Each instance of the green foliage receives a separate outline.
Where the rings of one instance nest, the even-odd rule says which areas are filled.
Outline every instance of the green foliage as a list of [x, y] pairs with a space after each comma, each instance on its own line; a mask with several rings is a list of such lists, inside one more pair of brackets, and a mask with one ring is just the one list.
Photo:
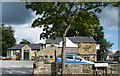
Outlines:
[[25, 39], [21, 39], [23, 40], [18, 44], [30, 44], [30, 42]]
[[[36, 12], [36, 15], [42, 15], [39, 18], [35, 19], [32, 25], [32, 27], [41, 27], [45, 28], [42, 30], [44, 31], [40, 36], [40, 38], [55, 38], [55, 36], [61, 36], [61, 32], [62, 34], [68, 26], [71, 25], [70, 29], [72, 29], [72, 27], [79, 28], [80, 31], [81, 29], [81, 34], [82, 32], [83, 34], [82, 29], [84, 30], [83, 28], [87, 29], [88, 34], [94, 35], [95, 29], [93, 29], [94, 27], [99, 25], [99, 20], [97, 16], [95, 15], [95, 11], [96, 12], [100, 13], [101, 11], [100, 6], [105, 6], [106, 8], [107, 3], [97, 3], [95, 2], [89, 3], [75, 2], [77, 3], [69, 2], [61, 2], [63, 3], [57, 2], [47, 2], [41, 3], [31, 2], [33, 3], [28, 2], [27, 4], [26, 2], [26, 8], [30, 9]], [[52, 25], [52, 27], [49, 27], [49, 25]]]
[[[69, 25], [71, 25], [70, 29], [76, 28], [80, 28], [75, 31], [77, 31], [82, 30], [78, 33], [82, 36], [86, 35], [86, 36], [88, 35], [93, 36], [97, 35], [96, 32], [97, 31], [93, 28], [95, 28], [99, 27], [99, 20], [95, 13], [98, 12], [98, 13], [102, 12], [101, 7], [105, 7], [112, 4], [114, 6], [119, 6], [119, 2], [115, 3], [113, 3], [107, 2], [109, 3], [103, 2], [36, 2], [38, 3], [34, 2], [27, 2], [26, 4], [26, 8], [36, 12], [36, 15], [42, 15], [39, 18], [35, 19], [32, 25], [32, 27], [41, 27], [39, 28], [43, 27], [44, 28], [43, 30], [44, 32], [40, 35], [40, 39], [43, 38], [43, 39], [46, 38], [56, 38], [54, 37], [58, 36], [62, 37], [63, 35], [63, 33]], [[52, 27], [49, 26], [52, 25]], [[83, 33], [86, 32], [88, 33]]]
[[0, 56], [2, 56], [2, 26], [0, 26]]
[[[1, 24], [0, 26], [0, 30], [2, 33], [0, 33], [0, 40], [2, 40], [2, 43], [1, 42], [2, 46], [2, 55], [5, 56], [6, 56], [7, 50], [9, 48], [15, 45], [16, 41], [16, 40], [14, 36], [14, 31], [11, 26], [9, 26], [7, 27], [3, 25], [5, 24]], [[3, 31], [1, 31], [1, 30], [2, 30]], [[2, 39], [1, 38], [2, 36]]]
[[111, 4], [113, 5], [111, 6], [118, 7], [120, 6], [120, 1], [119, 2], [115, 2]]

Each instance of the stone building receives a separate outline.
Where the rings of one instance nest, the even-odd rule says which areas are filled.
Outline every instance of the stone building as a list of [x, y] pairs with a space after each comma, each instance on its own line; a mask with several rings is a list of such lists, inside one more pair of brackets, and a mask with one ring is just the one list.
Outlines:
[[18, 44], [16, 45], [15, 46], [8, 49], [7, 52], [7, 57], [8, 57], [14, 60], [18, 59], [19, 60], [33, 60], [35, 56], [35, 53], [39, 51], [41, 51], [39, 50], [43, 48], [42, 44]]
[[[91, 37], [66, 37], [66, 48], [65, 52], [67, 53], [78, 54], [83, 58], [87, 60], [93, 61], [97, 61], [97, 50], [99, 49], [99, 45], [95, 43], [97, 42]], [[49, 39], [46, 40], [46, 46], [49, 46], [54, 44], [56, 46], [60, 49], [62, 48], [62, 38], [56, 38], [55, 40]]]
[[116, 62], [120, 63], [120, 50], [117, 50], [114, 55], [114, 61], [118, 61]]
[[36, 57], [38, 57], [40, 62], [44, 62], [45, 61], [50, 62], [54, 62], [55, 61], [55, 57], [60, 54], [61, 54], [61, 53], [60, 49], [53, 45], [49, 46], [48, 46], [42, 49], [36, 53]]
[[110, 62], [113, 62], [114, 60], [114, 53], [110, 52], [112, 51], [107, 51], [105, 54], [104, 60], [106, 60]]
[[[62, 38], [56, 38], [55, 40], [51, 39], [47, 39], [45, 44], [19, 44], [15, 46], [8, 49], [7, 53], [7, 57], [11, 57], [12, 59], [27, 60], [34, 60], [35, 57], [39, 57], [39, 59], [40, 61], [45, 60], [49, 61], [50, 62], [54, 61], [55, 59], [55, 53], [56, 51], [56, 56], [60, 54], [61, 54], [62, 44]], [[98, 60], [97, 59], [97, 49], [100, 49], [97, 47], [99, 47], [96, 43], [96, 41], [91, 37], [66, 37], [66, 48], [65, 52], [68, 54], [77, 54], [81, 56], [83, 58], [87, 60], [94, 61]]]
[[106, 52], [105, 55], [105, 60], [109, 61], [111, 63], [120, 63], [120, 50], [118, 50], [114, 53], [113, 53], [110, 51]]

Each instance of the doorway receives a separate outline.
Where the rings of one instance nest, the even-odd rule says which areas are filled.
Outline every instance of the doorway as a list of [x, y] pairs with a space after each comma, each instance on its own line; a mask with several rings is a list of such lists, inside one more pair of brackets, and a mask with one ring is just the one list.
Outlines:
[[29, 50], [24, 50], [24, 60], [29, 60]]

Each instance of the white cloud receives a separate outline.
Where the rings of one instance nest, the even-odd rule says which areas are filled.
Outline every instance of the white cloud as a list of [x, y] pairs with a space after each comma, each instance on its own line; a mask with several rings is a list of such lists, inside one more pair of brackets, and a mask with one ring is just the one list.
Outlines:
[[40, 35], [43, 31], [43, 28], [39, 28], [39, 27], [32, 28], [31, 26], [33, 22], [36, 18], [41, 17], [40, 15], [35, 15], [35, 12], [32, 12], [32, 14], [34, 17], [30, 23], [19, 25], [14, 25], [12, 26], [15, 31], [15, 37], [17, 42], [15, 43], [19, 44], [22, 39], [25, 39], [31, 42], [32, 43], [45, 43], [45, 40], [40, 40]]
[[105, 34], [105, 38], [109, 38], [112, 37], [112, 34]]
[[44, 41], [45, 40], [40, 40], [40, 33], [42, 33], [42, 28], [37, 28], [39, 27], [34, 28], [30, 27], [32, 25], [28, 24], [23, 24], [25, 25], [17, 25], [19, 26], [15, 25], [13, 27], [15, 31], [15, 36], [17, 43], [17, 44], [23, 39], [25, 39], [31, 42], [32, 43], [40, 43]]
[[119, 49], [114, 49], [112, 50], [110, 51], [114, 53]]
[[116, 7], [108, 6], [108, 7], [103, 9], [101, 13], [99, 14], [98, 15], [100, 19], [100, 24], [104, 26], [105, 29], [118, 30], [118, 8]]

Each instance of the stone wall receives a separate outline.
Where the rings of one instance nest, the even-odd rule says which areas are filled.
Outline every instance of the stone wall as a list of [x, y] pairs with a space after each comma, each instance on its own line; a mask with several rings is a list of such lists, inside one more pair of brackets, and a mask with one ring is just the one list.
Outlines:
[[[93, 64], [87, 64], [73, 63], [65, 63], [64, 75], [65, 74], [81, 74], [90, 75], [103, 74], [101, 75], [105, 74], [109, 74], [110, 76], [110, 74], [118, 76], [116, 75], [119, 75], [120, 67], [120, 65], [118, 64], [108, 64], [110, 65], [106, 68], [108, 69], [104, 68], [105, 69], [101, 68], [99, 69], [98, 67], [97, 71], [93, 68]], [[37, 62], [39, 63], [35, 63], [34, 70], [34, 74], [37, 75], [50, 74], [48, 75], [60, 74], [61, 70], [60, 67], [61, 69], [61, 64], [59, 63], [46, 64], [42, 62]]]
[[51, 74], [51, 64], [45, 64], [42, 62], [38, 62], [40, 63], [35, 63], [34, 66], [34, 72], [35, 76], [37, 74]]
[[[90, 64], [83, 64], [75, 63], [77, 64], [73, 63], [65, 63], [65, 67], [64, 74], [91, 74], [92, 72], [92, 66], [94, 65]], [[56, 74], [54, 73], [60, 74], [61, 70], [60, 67], [61, 69], [61, 64], [57, 63], [56, 66], [53, 62], [53, 64], [45, 64], [41, 62], [37, 63], [35, 63], [34, 72], [34, 74]]]
[[65, 67], [64, 74], [89, 74], [87, 73], [91, 74], [92, 72], [92, 64], [86, 64], [72, 63], [65, 63]]

